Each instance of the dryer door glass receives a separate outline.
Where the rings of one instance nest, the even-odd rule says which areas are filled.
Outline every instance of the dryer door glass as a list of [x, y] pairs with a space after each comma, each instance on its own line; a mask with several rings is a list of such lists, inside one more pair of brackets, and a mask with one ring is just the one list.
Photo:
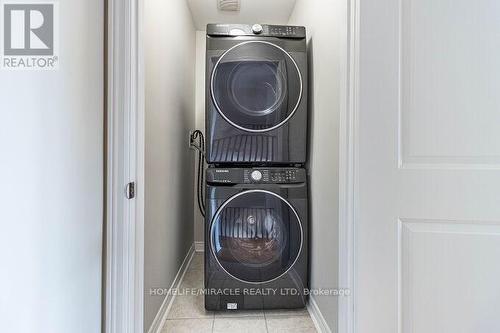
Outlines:
[[285, 199], [274, 193], [262, 190], [250, 190], [239, 194], [226, 201], [213, 218], [210, 230], [210, 243], [213, 254], [222, 268], [229, 274], [235, 278], [245, 282], [258, 283], [274, 280], [284, 274], [293, 266], [301, 251], [303, 236], [303, 230], [297, 213]]
[[212, 99], [218, 111], [229, 123], [238, 128], [252, 132], [262, 132], [274, 129], [284, 124], [295, 112], [300, 102], [302, 94], [302, 78], [297, 65], [294, 60], [286, 51], [272, 43], [261, 41], [248, 41], [237, 45], [230, 49], [219, 58], [213, 59], [216, 63], [212, 72], [211, 83], [211, 91]]

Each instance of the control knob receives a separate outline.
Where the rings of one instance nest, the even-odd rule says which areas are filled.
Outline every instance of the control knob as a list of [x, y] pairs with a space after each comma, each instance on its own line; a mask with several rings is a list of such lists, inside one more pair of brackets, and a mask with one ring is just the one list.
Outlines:
[[262, 25], [258, 24], [254, 24], [252, 27], [252, 30], [254, 34], [259, 34], [263, 32], [263, 28]]
[[260, 181], [263, 177], [262, 172], [261, 172], [257, 170], [256, 170], [252, 172], [250, 176], [254, 181]]

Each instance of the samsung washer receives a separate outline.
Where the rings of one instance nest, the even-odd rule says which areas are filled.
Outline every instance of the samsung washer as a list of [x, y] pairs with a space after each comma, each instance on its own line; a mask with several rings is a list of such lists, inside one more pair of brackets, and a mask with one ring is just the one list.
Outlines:
[[207, 198], [205, 238], [205, 308], [209, 310], [269, 309], [302, 308], [306, 306], [308, 281], [308, 242], [307, 193], [306, 174], [305, 169], [268, 167], [260, 168], [220, 168], [212, 167], [207, 170]]

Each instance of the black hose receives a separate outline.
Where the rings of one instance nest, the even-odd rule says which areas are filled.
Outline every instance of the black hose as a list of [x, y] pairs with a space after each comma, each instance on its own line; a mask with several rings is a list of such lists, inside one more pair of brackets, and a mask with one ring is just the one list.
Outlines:
[[[204, 154], [203, 150], [205, 143], [203, 133], [199, 130], [195, 130], [191, 136], [191, 145], [198, 150], [198, 158], [197, 181], [197, 201], [200, 212], [203, 217], [205, 217], [205, 211], [204, 186]], [[198, 140], [198, 146], [194, 143]]]

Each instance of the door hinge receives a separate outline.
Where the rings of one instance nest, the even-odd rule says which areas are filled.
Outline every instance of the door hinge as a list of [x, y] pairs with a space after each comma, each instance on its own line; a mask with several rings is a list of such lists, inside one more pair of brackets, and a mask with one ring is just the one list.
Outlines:
[[135, 198], [135, 182], [131, 182], [126, 185], [126, 197], [127, 199], [131, 199]]

